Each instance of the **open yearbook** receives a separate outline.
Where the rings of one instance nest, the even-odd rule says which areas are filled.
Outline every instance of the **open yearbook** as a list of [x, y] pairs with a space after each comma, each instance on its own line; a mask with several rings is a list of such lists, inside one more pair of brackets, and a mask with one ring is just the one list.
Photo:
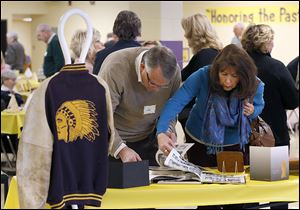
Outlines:
[[195, 165], [189, 162], [185, 158], [185, 153], [194, 145], [189, 143], [184, 143], [186, 144], [177, 145], [176, 148], [171, 151], [167, 157], [159, 150], [156, 155], [156, 160], [160, 167], [150, 167], [150, 183], [162, 183], [169, 184], [176, 183], [187, 184], [191, 183], [196, 184], [206, 183], [235, 184], [246, 184], [246, 175], [236, 175], [220, 174], [214, 173], [203, 168]]

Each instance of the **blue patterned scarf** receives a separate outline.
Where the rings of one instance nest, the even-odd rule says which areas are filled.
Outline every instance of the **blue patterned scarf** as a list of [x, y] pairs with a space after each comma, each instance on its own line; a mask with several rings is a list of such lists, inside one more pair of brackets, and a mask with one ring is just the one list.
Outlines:
[[243, 107], [244, 101], [234, 96], [234, 90], [229, 97], [222, 96], [213, 93], [209, 95], [205, 112], [203, 121], [202, 132], [203, 141], [207, 144], [207, 154], [216, 154], [216, 152], [223, 150], [224, 141], [225, 133], [225, 127], [231, 127], [239, 129], [240, 148], [244, 150], [244, 145], [248, 143], [249, 136], [249, 132], [251, 128], [250, 122], [247, 117], [243, 113]]

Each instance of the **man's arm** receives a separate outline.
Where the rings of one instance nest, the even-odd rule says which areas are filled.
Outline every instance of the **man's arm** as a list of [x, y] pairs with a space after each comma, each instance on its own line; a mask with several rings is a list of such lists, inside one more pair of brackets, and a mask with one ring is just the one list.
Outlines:
[[[112, 63], [111, 65], [110, 62], [106, 62], [102, 67], [100, 73], [99, 71], [98, 77], [102, 78], [107, 84], [109, 88], [110, 92], [112, 105], [112, 108], [113, 114], [120, 102], [123, 90], [123, 84], [121, 78], [123, 78], [120, 74], [119, 76], [116, 68], [120, 68], [120, 66], [117, 66]], [[111, 155], [117, 158], [118, 153], [127, 145], [125, 143], [119, 135], [117, 130], [115, 128], [115, 139], [113, 145], [112, 143]]]
[[63, 53], [59, 42], [58, 40], [53, 40], [53, 55], [55, 70], [53, 71], [57, 72], [61, 70], [60, 69], [64, 66], [64, 63], [65, 65]]

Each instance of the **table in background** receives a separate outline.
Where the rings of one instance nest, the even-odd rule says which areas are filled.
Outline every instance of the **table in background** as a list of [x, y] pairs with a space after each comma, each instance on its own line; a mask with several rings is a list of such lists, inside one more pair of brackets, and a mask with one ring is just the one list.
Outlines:
[[[263, 181], [255, 181], [251, 180], [247, 176], [247, 183], [242, 185], [224, 184], [170, 184], [151, 184], [150, 186], [124, 189], [107, 189], [107, 191], [103, 198], [102, 204], [102, 208], [106, 209], [135, 208], [161, 208], [172, 207], [195, 206], [219, 205], [249, 203], [276, 202], [299, 202], [299, 174], [296, 175], [290, 175], [289, 180], [269, 182]], [[16, 177], [13, 177], [10, 186], [4, 209], [19, 208], [19, 201], [18, 196], [17, 181]], [[95, 207], [87, 207], [91, 209]]]
[[22, 128], [24, 124], [25, 113], [24, 111], [20, 111], [18, 112], [1, 112], [1, 134], [8, 134], [12, 135], [17, 134], [19, 139], [21, 132], [21, 128]]

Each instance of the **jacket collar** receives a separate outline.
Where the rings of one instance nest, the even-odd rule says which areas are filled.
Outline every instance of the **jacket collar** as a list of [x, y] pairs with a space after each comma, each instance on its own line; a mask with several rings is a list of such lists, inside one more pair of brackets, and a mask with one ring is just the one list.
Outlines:
[[85, 65], [85, 63], [78, 63], [76, 64], [68, 64], [64, 66], [61, 70], [62, 71], [88, 71], [88, 70]]

